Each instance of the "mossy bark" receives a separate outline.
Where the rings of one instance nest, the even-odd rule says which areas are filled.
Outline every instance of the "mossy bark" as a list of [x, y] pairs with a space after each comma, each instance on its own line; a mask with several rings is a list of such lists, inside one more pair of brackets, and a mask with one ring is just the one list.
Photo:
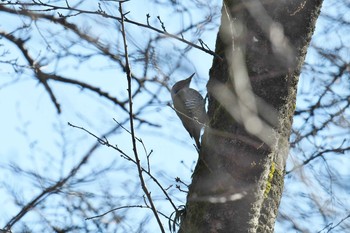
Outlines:
[[[283, 184], [290, 132], [295, 105], [298, 78], [323, 0], [301, 0], [291, 1], [269, 0], [225, 0], [222, 12], [222, 20], [216, 43], [216, 52], [222, 59], [214, 58], [207, 87], [209, 100], [208, 113], [210, 122], [203, 135], [201, 151], [187, 199], [186, 210], [179, 232], [185, 233], [206, 232], [273, 232], [275, 220], [283, 189]], [[246, 92], [252, 92], [255, 103], [254, 116], [243, 116], [241, 105], [247, 103], [242, 99]], [[249, 90], [240, 90], [238, 79], [240, 75], [236, 64], [241, 55], [245, 65], [240, 67], [245, 70], [249, 81]], [[268, 130], [262, 131], [251, 129], [246, 118], [259, 118], [258, 122], [263, 122]]]

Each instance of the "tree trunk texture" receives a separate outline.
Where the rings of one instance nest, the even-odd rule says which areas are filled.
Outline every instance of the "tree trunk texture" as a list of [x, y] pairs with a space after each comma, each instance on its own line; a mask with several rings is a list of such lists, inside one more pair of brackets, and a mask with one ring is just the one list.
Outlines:
[[215, 57], [210, 72], [210, 79], [207, 85], [208, 95], [208, 113], [210, 120], [204, 132], [200, 154], [187, 199], [186, 212], [182, 220], [179, 232], [183, 233], [208, 232], [273, 232], [278, 209], [283, 189], [286, 160], [289, 148], [289, 139], [295, 105], [298, 78], [323, 0], [225, 0], [223, 4], [221, 23], [216, 43], [216, 53], [221, 57]]

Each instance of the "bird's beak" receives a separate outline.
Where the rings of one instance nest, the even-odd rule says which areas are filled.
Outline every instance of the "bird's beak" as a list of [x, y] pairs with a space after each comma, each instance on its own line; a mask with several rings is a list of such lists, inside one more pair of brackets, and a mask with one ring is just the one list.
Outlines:
[[190, 77], [186, 79], [187, 83], [190, 83], [191, 81], [191, 80], [195, 74], [194, 72]]
[[192, 78], [195, 74], [194, 72], [188, 79], [192, 79]]

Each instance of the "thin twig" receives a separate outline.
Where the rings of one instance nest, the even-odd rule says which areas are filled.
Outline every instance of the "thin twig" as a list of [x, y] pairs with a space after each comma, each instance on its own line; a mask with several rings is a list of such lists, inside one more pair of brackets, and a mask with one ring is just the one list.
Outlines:
[[[77, 173], [88, 161], [91, 156], [95, 150], [99, 147], [100, 143], [98, 142], [93, 145], [88, 151], [78, 164], [70, 170], [70, 172], [63, 178], [62, 178], [56, 182], [52, 185], [43, 190], [40, 194], [35, 197], [29, 202], [24, 206], [22, 208], [19, 212], [18, 214], [8, 221], [4, 229], [9, 230], [28, 213], [39, 204], [52, 194], [58, 192], [60, 188], [64, 186], [70, 179], [74, 177]], [[106, 133], [105, 133], [103, 137], [105, 137], [109, 135], [119, 128], [119, 126], [117, 126], [112, 129]]]
[[[98, 143], [108, 147], [112, 148], [120, 153], [122, 158], [132, 162], [132, 163], [136, 164], [136, 161], [125, 153], [124, 151], [119, 148], [115, 145], [110, 144], [106, 138], [106, 137], [103, 136], [103, 138], [99, 137], [93, 133], [86, 129], [82, 127], [74, 125], [74, 124], [68, 122], [68, 125], [74, 128], [76, 128], [82, 130], [86, 132], [92, 136], [97, 139]], [[170, 204], [173, 206], [174, 210], [178, 210], [177, 209], [176, 205], [175, 205], [167, 192], [167, 190], [163, 188], [163, 187], [155, 177], [150, 173], [148, 169], [147, 170], [142, 167], [141, 166], [142, 171], [146, 173], [157, 185], [162, 191], [164, 194], [167, 200], [169, 200]]]
[[[117, 20], [120, 22], [133, 24], [137, 26], [149, 29], [158, 33], [182, 42], [185, 43], [194, 48], [201, 50], [206, 53], [216, 57], [223, 60], [220, 56], [210, 49], [206, 49], [202, 46], [193, 43], [189, 41], [184, 39], [182, 35], [178, 36], [164, 31], [165, 28], [159, 29], [150, 25], [146, 23], [146, 24], [127, 19], [126, 18], [122, 19], [119, 17], [107, 14], [106, 12], [100, 12], [99, 10], [95, 11], [84, 10], [71, 7], [58, 6], [45, 3], [41, 3], [39, 5], [52, 8], [48, 10], [64, 10], [75, 11], [81, 14], [85, 13], [83, 14], [103, 15], [103, 17]], [[40, 18], [52, 17], [45, 14], [38, 14], [33, 12], [36, 10], [29, 10], [24, 8], [20, 10], [16, 10], [17, 14], [25, 15], [31, 17], [34, 19], [37, 17]], [[28, 3], [19, 3], [16, 2], [12, 3], [5, 3], [8, 5], [33, 6], [35, 6], [38, 4]], [[0, 10], [8, 12], [12, 10], [4, 7], [5, 4], [0, 4]], [[62, 17], [69, 17], [67, 16], [61, 16], [61, 20], [63, 19]]]
[[120, 1], [119, 5], [119, 9], [121, 17], [120, 23], [121, 23], [122, 34], [124, 47], [125, 57], [126, 72], [128, 84], [129, 107], [129, 112], [130, 126], [132, 145], [137, 167], [142, 189], [147, 197], [149, 203], [160, 228], [161, 232], [165, 233], [165, 231], [154, 204], [152, 198], [151, 193], [149, 192], [144, 179], [140, 160], [138, 154], [136, 142], [135, 130], [134, 130], [133, 107], [132, 97], [131, 74], [131, 70], [129, 62], [126, 35], [124, 21], [124, 15], [122, 7], [122, 3]]

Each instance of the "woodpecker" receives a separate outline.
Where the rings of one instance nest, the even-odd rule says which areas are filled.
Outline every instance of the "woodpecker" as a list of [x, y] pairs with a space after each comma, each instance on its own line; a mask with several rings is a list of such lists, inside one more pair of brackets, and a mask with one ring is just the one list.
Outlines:
[[189, 88], [191, 80], [195, 73], [193, 73], [189, 78], [179, 81], [173, 85], [171, 91], [171, 95], [176, 113], [182, 122], [183, 125], [190, 135], [195, 140], [198, 151], [200, 148], [200, 133], [202, 128], [207, 121], [207, 115], [205, 109], [205, 102], [203, 98], [199, 92], [191, 88]]

